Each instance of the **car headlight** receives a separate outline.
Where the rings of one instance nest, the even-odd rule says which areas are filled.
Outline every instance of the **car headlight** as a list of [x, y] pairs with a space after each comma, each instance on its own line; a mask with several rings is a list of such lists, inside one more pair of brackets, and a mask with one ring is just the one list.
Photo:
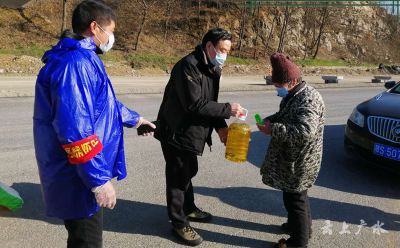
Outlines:
[[361, 127], [364, 127], [364, 115], [361, 114], [357, 109], [358, 108], [355, 108], [352, 113], [349, 119], [356, 124]]

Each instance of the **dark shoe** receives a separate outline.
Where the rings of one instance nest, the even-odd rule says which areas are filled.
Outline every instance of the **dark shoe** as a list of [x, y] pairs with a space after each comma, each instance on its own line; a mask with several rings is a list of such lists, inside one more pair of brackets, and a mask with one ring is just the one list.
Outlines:
[[195, 246], [200, 245], [203, 241], [202, 237], [190, 226], [180, 229], [172, 228], [172, 231], [174, 235], [186, 244], [190, 246]]
[[[289, 224], [287, 223], [285, 223], [281, 225], [281, 229], [285, 232], [289, 234], [290, 230], [289, 232]], [[310, 226], [309, 233], [309, 237], [311, 240], [312, 236], [312, 229]]]
[[189, 220], [194, 222], [198, 222], [207, 223], [211, 221], [213, 216], [210, 213], [202, 211], [201, 209], [198, 209], [192, 213], [188, 215]]
[[277, 244], [275, 244], [274, 248], [307, 248], [307, 246], [301, 246], [301, 247], [290, 245], [292, 244], [288, 243], [286, 239], [282, 239], [280, 240], [279, 240]]

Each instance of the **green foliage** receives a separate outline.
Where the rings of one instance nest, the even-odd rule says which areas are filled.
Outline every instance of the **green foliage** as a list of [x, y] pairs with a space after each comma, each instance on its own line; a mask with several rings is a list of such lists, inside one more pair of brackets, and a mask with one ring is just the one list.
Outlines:
[[[140, 55], [126, 55], [125, 58], [131, 65], [134, 69], [149, 68], [159, 68], [163, 70], [173, 67], [182, 57], [173, 57], [163, 56], [155, 54], [142, 54]], [[226, 63], [228, 65], [250, 65], [257, 64], [258, 61], [251, 59], [245, 59], [229, 56]]]
[[[100, 58], [104, 61], [109, 61], [118, 62], [122, 60], [125, 60], [129, 62], [133, 68], [137, 69], [148, 68], [158, 68], [164, 70], [170, 69], [183, 57], [173, 56], [165, 56], [154, 54], [136, 54], [116, 53], [112, 51], [108, 53], [100, 55]], [[18, 49], [0, 50], [0, 54], [11, 54], [17, 56], [28, 55], [37, 58], [41, 58], [46, 51], [51, 49], [51, 47], [38, 47], [33, 42], [27, 47], [19, 47]], [[312, 59], [310, 60], [296, 60], [295, 63], [300, 66], [302, 65], [309, 66], [359, 66], [376, 67], [377, 65], [368, 63], [362, 64], [356, 64], [339, 61], [333, 61], [318, 59]], [[229, 55], [225, 65], [252, 65], [259, 64], [259, 61], [252, 59], [246, 59], [230, 56]]]
[[297, 60], [294, 62], [298, 65], [315, 66], [364, 66], [373, 67], [377, 66], [377, 65], [365, 63], [366, 64], [360, 64], [348, 63], [340, 61], [333, 61], [318, 59], [313, 59], [309, 60]]
[[113, 54], [107, 53], [105, 54], [100, 54], [99, 57], [100, 57], [102, 61], [110, 61], [117, 62], [121, 61]]
[[253, 59], [246, 59], [230, 56], [228, 56], [226, 63], [228, 65], [249, 65], [258, 64], [259, 62]]
[[9, 54], [17, 56], [24, 56], [22, 55], [31, 56], [37, 58], [42, 58], [43, 55], [46, 51], [51, 49], [51, 47], [40, 47], [32, 46], [28, 48], [22, 48], [9, 50], [5, 50], [1, 49], [0, 52], [0, 54]]
[[130, 63], [132, 67], [136, 69], [147, 68], [158, 68], [163, 70], [167, 70], [168, 68], [172, 68], [174, 64], [178, 62], [181, 58], [179, 57], [173, 57], [163, 56], [155, 54], [145, 54], [137, 55], [127, 54], [124, 58]]

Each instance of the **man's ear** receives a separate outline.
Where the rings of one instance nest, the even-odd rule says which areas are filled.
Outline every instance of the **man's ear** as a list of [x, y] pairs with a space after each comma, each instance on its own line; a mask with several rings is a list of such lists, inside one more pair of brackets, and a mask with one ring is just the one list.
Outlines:
[[93, 35], [95, 35], [95, 31], [98, 27], [98, 25], [94, 20], [90, 25], [89, 30], [90, 28], [90, 33]]
[[211, 41], [208, 41], [206, 44], [206, 48], [209, 49], [211, 49], [211, 45], [212, 47], [213, 45]]

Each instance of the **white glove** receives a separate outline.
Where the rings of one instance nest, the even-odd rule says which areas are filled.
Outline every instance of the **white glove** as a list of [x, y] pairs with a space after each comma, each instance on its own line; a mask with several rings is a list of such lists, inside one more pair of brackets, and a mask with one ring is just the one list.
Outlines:
[[92, 192], [95, 193], [96, 202], [99, 207], [105, 207], [111, 209], [113, 209], [116, 204], [116, 193], [114, 188], [110, 181], [109, 181], [103, 185], [96, 187], [92, 189]]
[[[147, 125], [154, 129], [156, 129], [156, 126], [151, 122], [147, 120], [142, 117], [141, 116], [138, 122], [134, 128], [136, 128], [136, 129], [143, 125]], [[154, 132], [149, 132], [151, 133], [145, 133], [141, 136], [154, 136]]]

